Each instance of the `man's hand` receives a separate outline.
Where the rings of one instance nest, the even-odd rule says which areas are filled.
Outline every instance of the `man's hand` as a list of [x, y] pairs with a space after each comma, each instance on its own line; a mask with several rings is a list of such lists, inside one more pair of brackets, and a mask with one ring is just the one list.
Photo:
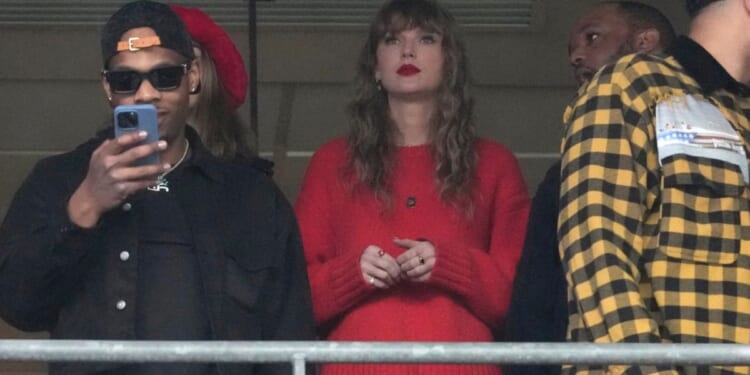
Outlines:
[[68, 213], [72, 222], [86, 229], [95, 226], [104, 213], [119, 205], [135, 192], [155, 184], [159, 174], [169, 169], [169, 164], [157, 165], [131, 166], [135, 161], [145, 156], [165, 150], [167, 146], [165, 141], [133, 146], [147, 138], [145, 132], [126, 134], [114, 139], [105, 140], [92, 154], [87, 174], [68, 202]]

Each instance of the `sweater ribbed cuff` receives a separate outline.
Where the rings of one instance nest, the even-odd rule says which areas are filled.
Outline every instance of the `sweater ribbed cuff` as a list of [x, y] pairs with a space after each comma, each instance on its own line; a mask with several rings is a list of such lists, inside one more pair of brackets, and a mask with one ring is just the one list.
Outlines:
[[471, 255], [465, 250], [457, 250], [449, 246], [444, 246], [440, 244], [435, 244], [437, 255], [436, 262], [429, 280], [429, 282], [465, 296], [470, 294], [472, 290], [474, 272]]
[[374, 289], [366, 283], [362, 277], [359, 261], [361, 254], [355, 251], [349, 253], [330, 260], [330, 271], [329, 284], [335, 303], [340, 306], [348, 307], [358, 302]]

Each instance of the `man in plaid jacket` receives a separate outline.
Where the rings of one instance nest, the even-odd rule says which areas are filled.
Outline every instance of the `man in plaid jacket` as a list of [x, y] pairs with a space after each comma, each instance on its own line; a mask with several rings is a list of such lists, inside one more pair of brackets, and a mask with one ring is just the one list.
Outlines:
[[[569, 287], [570, 326], [567, 333], [572, 340], [605, 343], [750, 343], [750, 198], [747, 150], [750, 143], [750, 57], [750, 0], [686, 0], [692, 19], [688, 36], [678, 38], [666, 57], [629, 55], [598, 72], [582, 96], [566, 110], [567, 133], [563, 144], [562, 183], [558, 229], [561, 255]], [[564, 374], [749, 374], [750, 367], [619, 366], [565, 366]]]

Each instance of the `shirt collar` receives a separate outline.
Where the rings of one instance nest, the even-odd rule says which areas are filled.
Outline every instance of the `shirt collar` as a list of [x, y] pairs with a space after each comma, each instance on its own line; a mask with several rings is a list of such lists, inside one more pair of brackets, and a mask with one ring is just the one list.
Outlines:
[[221, 161], [210, 153], [205, 147], [201, 141], [199, 136], [195, 130], [190, 126], [186, 126], [185, 131], [186, 138], [189, 140], [192, 153], [190, 159], [190, 165], [194, 166], [209, 178], [218, 182], [222, 182], [224, 178], [220, 171], [222, 171], [221, 165]]
[[723, 89], [740, 94], [744, 96], [750, 95], [750, 88], [734, 79], [714, 57], [699, 44], [686, 36], [680, 36], [674, 42], [668, 53], [676, 59], [689, 75], [693, 77], [700, 86], [707, 92], [712, 92], [718, 90]]

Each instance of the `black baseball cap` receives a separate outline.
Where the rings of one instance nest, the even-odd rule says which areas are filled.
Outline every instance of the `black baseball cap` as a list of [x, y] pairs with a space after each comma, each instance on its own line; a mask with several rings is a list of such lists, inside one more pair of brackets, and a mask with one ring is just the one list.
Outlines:
[[101, 49], [104, 69], [106, 69], [111, 58], [123, 49], [117, 47], [121, 40], [122, 35], [133, 28], [147, 27], [153, 29], [158, 37], [158, 42], [150, 44], [173, 50], [189, 60], [194, 59], [193, 45], [189, 32], [177, 14], [166, 4], [145, 0], [138, 0], [127, 4], [122, 7], [111, 16], [103, 28], [101, 36]]

